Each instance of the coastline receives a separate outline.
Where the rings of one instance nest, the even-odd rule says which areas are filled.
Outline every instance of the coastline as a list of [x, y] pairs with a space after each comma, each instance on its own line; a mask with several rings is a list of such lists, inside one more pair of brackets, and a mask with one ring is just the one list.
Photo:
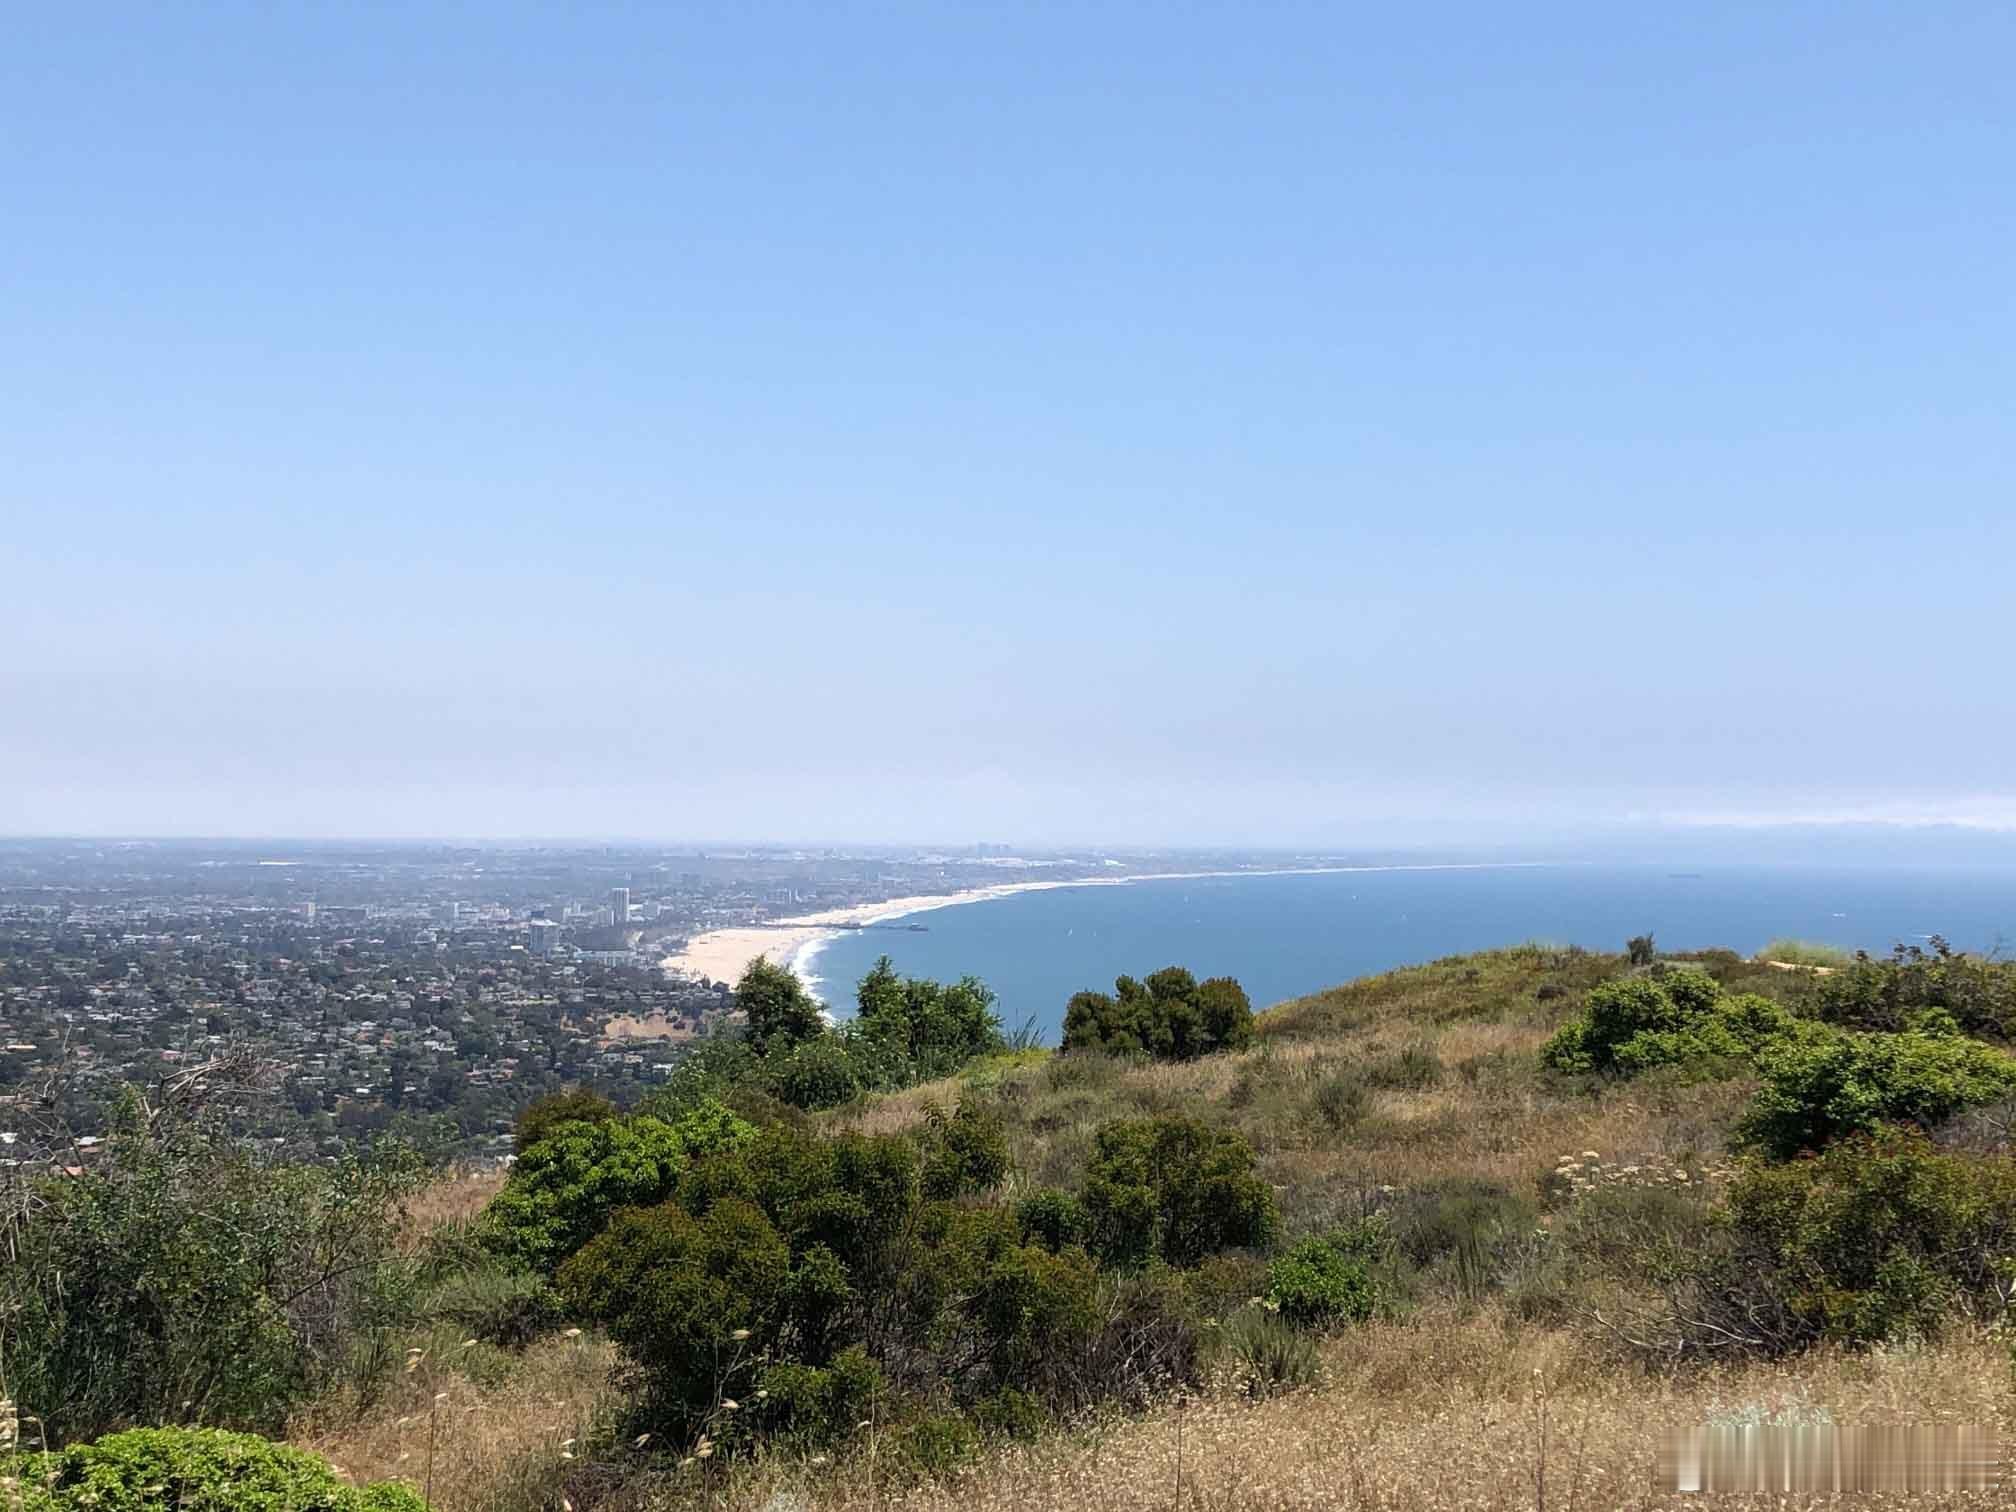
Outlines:
[[694, 937], [682, 950], [661, 959], [661, 970], [733, 983], [754, 959], [765, 956], [785, 965], [815, 991], [820, 980], [811, 970], [823, 946], [851, 931], [843, 926], [885, 923], [942, 908], [999, 899], [1030, 892], [1072, 888], [1122, 886], [1145, 882], [1222, 878], [1428, 871], [1517, 869], [1547, 866], [1549, 862], [1454, 862], [1149, 873], [1069, 879], [1046, 879], [989, 885], [946, 894], [927, 894], [817, 912], [761, 926], [737, 926], [708, 931]]

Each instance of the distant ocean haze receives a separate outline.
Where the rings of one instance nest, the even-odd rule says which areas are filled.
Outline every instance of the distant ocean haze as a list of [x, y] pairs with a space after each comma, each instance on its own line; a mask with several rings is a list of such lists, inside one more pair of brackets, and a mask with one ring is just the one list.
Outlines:
[[1982, 952], [2016, 944], [2016, 865], [1919, 868], [1688, 865], [1675, 864], [1368, 871], [1177, 879], [1037, 891], [926, 913], [832, 940], [802, 963], [819, 993], [843, 1019], [852, 1012], [854, 985], [882, 953], [904, 974], [949, 979], [976, 974], [998, 993], [1004, 1026], [1034, 1023], [1055, 1046], [1066, 1001], [1081, 989], [1110, 990], [1115, 977], [1181, 964], [1202, 977], [1229, 975], [1241, 980], [1257, 1008], [1398, 966], [1534, 939], [1618, 951], [1629, 937], [1651, 932], [1663, 951], [1724, 947], [1749, 955], [1776, 938], [1790, 937], [1878, 953], [1940, 933], [1958, 947]]

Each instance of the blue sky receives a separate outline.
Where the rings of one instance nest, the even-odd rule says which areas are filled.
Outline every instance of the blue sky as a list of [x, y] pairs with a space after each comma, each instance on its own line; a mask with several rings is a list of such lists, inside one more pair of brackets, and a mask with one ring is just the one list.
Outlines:
[[26, 7], [0, 56], [0, 559], [11, 653], [0, 659], [0, 831], [1319, 843], [1529, 835], [1652, 819], [1880, 818], [2016, 825], [2009, 574], [2016, 529], [2016, 194], [2015, 11], [2004, 5], [517, 6]]

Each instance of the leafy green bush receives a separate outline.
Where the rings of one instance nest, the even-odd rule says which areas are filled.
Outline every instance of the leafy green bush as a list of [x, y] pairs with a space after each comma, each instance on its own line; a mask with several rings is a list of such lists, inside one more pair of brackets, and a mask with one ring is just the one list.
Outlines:
[[1053, 1188], [1047, 1188], [1031, 1194], [1018, 1204], [1016, 1214], [1021, 1240], [1055, 1252], [1084, 1242], [1089, 1230], [1089, 1222], [1082, 1203], [1072, 1194]]
[[1135, 1268], [1158, 1256], [1177, 1267], [1191, 1265], [1219, 1249], [1264, 1246], [1277, 1228], [1277, 1215], [1272, 1189], [1253, 1173], [1254, 1152], [1243, 1138], [1192, 1119], [1172, 1118], [1109, 1122], [1097, 1130], [1083, 1198], [1092, 1250], [1109, 1264]]
[[934, 1104], [925, 1107], [924, 1154], [921, 1176], [923, 1194], [929, 1198], [946, 1200], [975, 1195], [997, 1187], [1008, 1174], [1010, 1159], [1006, 1132], [1000, 1118], [978, 1101], [964, 1099], [950, 1115]]
[[385, 1151], [329, 1167], [263, 1164], [220, 1126], [143, 1118], [129, 1106], [99, 1162], [77, 1177], [41, 1179], [16, 1190], [21, 1205], [6, 1215], [11, 1251], [0, 1268], [0, 1376], [23, 1412], [44, 1419], [52, 1441], [81, 1439], [132, 1424], [192, 1415], [224, 1427], [276, 1429], [296, 1403], [325, 1382], [369, 1331], [401, 1305], [402, 1270], [396, 1240], [402, 1200], [421, 1172], [405, 1152]]
[[792, 1359], [770, 1366], [756, 1377], [757, 1389], [736, 1420], [736, 1426], [752, 1436], [787, 1442], [801, 1449], [821, 1448], [854, 1436], [859, 1423], [870, 1420], [886, 1390], [882, 1371], [860, 1347], [851, 1347], [834, 1356], [828, 1365], [817, 1368]]
[[1037, 1439], [1050, 1425], [1052, 1418], [1039, 1399], [1030, 1393], [1013, 1387], [1005, 1387], [975, 1403], [970, 1415], [975, 1425], [989, 1437], [1027, 1442]]
[[974, 1424], [965, 1417], [955, 1413], [928, 1413], [899, 1428], [890, 1446], [894, 1466], [922, 1476], [942, 1477], [967, 1464], [979, 1453], [981, 1446], [980, 1434]]
[[1220, 1320], [1265, 1298], [1270, 1286], [1270, 1263], [1258, 1256], [1246, 1253], [1228, 1252], [1206, 1258], [1195, 1267], [1182, 1274], [1192, 1308], [1200, 1318]]
[[857, 986], [857, 1024], [864, 1037], [901, 1055], [914, 1067], [913, 1078], [923, 1080], [948, 1073], [974, 1058], [1006, 1047], [992, 991], [971, 975], [949, 986], [925, 979], [899, 979], [888, 956], [882, 956]]
[[6, 1505], [21, 1512], [160, 1512], [166, 1508], [201, 1508], [208, 1512], [426, 1512], [426, 1503], [409, 1489], [389, 1482], [356, 1489], [339, 1481], [326, 1461], [310, 1453], [250, 1435], [201, 1428], [147, 1428], [118, 1433], [47, 1455], [22, 1455], [0, 1465], [21, 1484]]
[[458, 1333], [504, 1349], [520, 1349], [563, 1325], [564, 1315], [559, 1296], [547, 1279], [492, 1256], [471, 1257], [460, 1262], [438, 1280], [426, 1302], [427, 1315], [456, 1324]]
[[1542, 1061], [1560, 1071], [1609, 1073], [1631, 1077], [1664, 1065], [1692, 1065], [1749, 1058], [1765, 1045], [1798, 1033], [1801, 1026], [1783, 1007], [1756, 995], [1728, 996], [1709, 973], [1694, 967], [1657, 967], [1652, 973], [1603, 983], [1587, 995], [1584, 1014], [1563, 1027], [1542, 1047]]
[[1816, 982], [1818, 1015], [1824, 1020], [1854, 1028], [1883, 1031], [1905, 1030], [1926, 1010], [1943, 1010], [1964, 1033], [2004, 1039], [2016, 1038], [2016, 962], [1981, 958], [1953, 951], [1946, 941], [1935, 936], [1927, 946], [1897, 946], [1888, 959], [1872, 959], [1864, 953]]
[[579, 1315], [601, 1324], [641, 1370], [646, 1418], [685, 1432], [694, 1429], [719, 1395], [737, 1393], [766, 1353], [774, 1355], [791, 1318], [792, 1274], [790, 1248], [758, 1207], [739, 1198], [724, 1198], [699, 1219], [675, 1203], [619, 1212], [605, 1230], [560, 1267], [557, 1285]]
[[1055, 1255], [1036, 1247], [1003, 1248], [983, 1269], [963, 1310], [986, 1340], [990, 1376], [995, 1383], [1047, 1386], [1054, 1397], [1072, 1394], [1080, 1359], [1100, 1329], [1099, 1278], [1093, 1263], [1081, 1250]]
[[834, 1107], [849, 1101], [862, 1091], [862, 1081], [842, 1037], [831, 1032], [792, 1045], [775, 1069], [776, 1095], [787, 1104], [801, 1109], [812, 1110]]
[[2003, 1266], [2016, 1250], [2016, 1160], [1939, 1151], [1917, 1132], [1892, 1128], [1844, 1139], [1813, 1159], [1747, 1166], [1732, 1186], [1721, 1219], [1725, 1240], [1692, 1275], [1695, 1294], [1681, 1312], [1695, 1326], [1767, 1351], [1781, 1354], [1823, 1339], [1861, 1345], [1935, 1332], [1955, 1306], [1988, 1320], [2002, 1315]]
[[1387, 1238], [1382, 1225], [1372, 1220], [1304, 1239], [1274, 1260], [1269, 1269], [1268, 1301], [1280, 1316], [1299, 1326], [1321, 1328], [1370, 1318], [1380, 1295], [1375, 1269], [1385, 1253]]
[[1173, 966], [1151, 974], [1144, 983], [1123, 975], [1116, 982], [1114, 995], [1085, 991], [1072, 996], [1065, 1012], [1063, 1046], [1064, 1050], [1097, 1050], [1116, 1055], [1146, 1054], [1158, 1059], [1186, 1060], [1215, 1051], [1241, 1049], [1252, 1043], [1254, 1028], [1252, 1008], [1242, 987], [1232, 978], [1216, 978], [1199, 983], [1189, 971]]
[[1894, 1122], [1933, 1126], [1972, 1106], [1991, 1102], [2016, 1090], [2016, 1058], [1968, 1038], [1914, 1031], [1895, 1034], [1836, 1031], [1781, 1041], [1758, 1058], [1765, 1082], [1738, 1132], [1745, 1141], [1780, 1158], [1818, 1148], [1846, 1134], [1873, 1130], [1879, 1123]]
[[497, 1250], [529, 1268], [549, 1273], [601, 1231], [618, 1209], [660, 1203], [672, 1194], [689, 1157], [739, 1145], [754, 1137], [753, 1127], [710, 1099], [696, 1104], [671, 1123], [646, 1114], [597, 1123], [567, 1122], [553, 1126], [515, 1162], [505, 1188], [492, 1201], [486, 1215]]

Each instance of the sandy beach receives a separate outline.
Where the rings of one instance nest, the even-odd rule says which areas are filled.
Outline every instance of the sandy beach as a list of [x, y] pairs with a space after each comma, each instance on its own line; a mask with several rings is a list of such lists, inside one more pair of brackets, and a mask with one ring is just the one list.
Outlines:
[[815, 949], [846, 931], [838, 926], [877, 924], [935, 909], [1002, 898], [1021, 893], [1066, 888], [1127, 885], [1138, 882], [1233, 877], [1431, 870], [1469, 870], [1544, 865], [1534, 862], [1284, 868], [1157, 873], [1005, 883], [945, 894], [923, 895], [813, 913], [758, 927], [723, 928], [695, 936], [682, 951], [664, 958], [660, 965], [668, 971], [733, 983], [758, 956], [788, 964], [803, 977]]

